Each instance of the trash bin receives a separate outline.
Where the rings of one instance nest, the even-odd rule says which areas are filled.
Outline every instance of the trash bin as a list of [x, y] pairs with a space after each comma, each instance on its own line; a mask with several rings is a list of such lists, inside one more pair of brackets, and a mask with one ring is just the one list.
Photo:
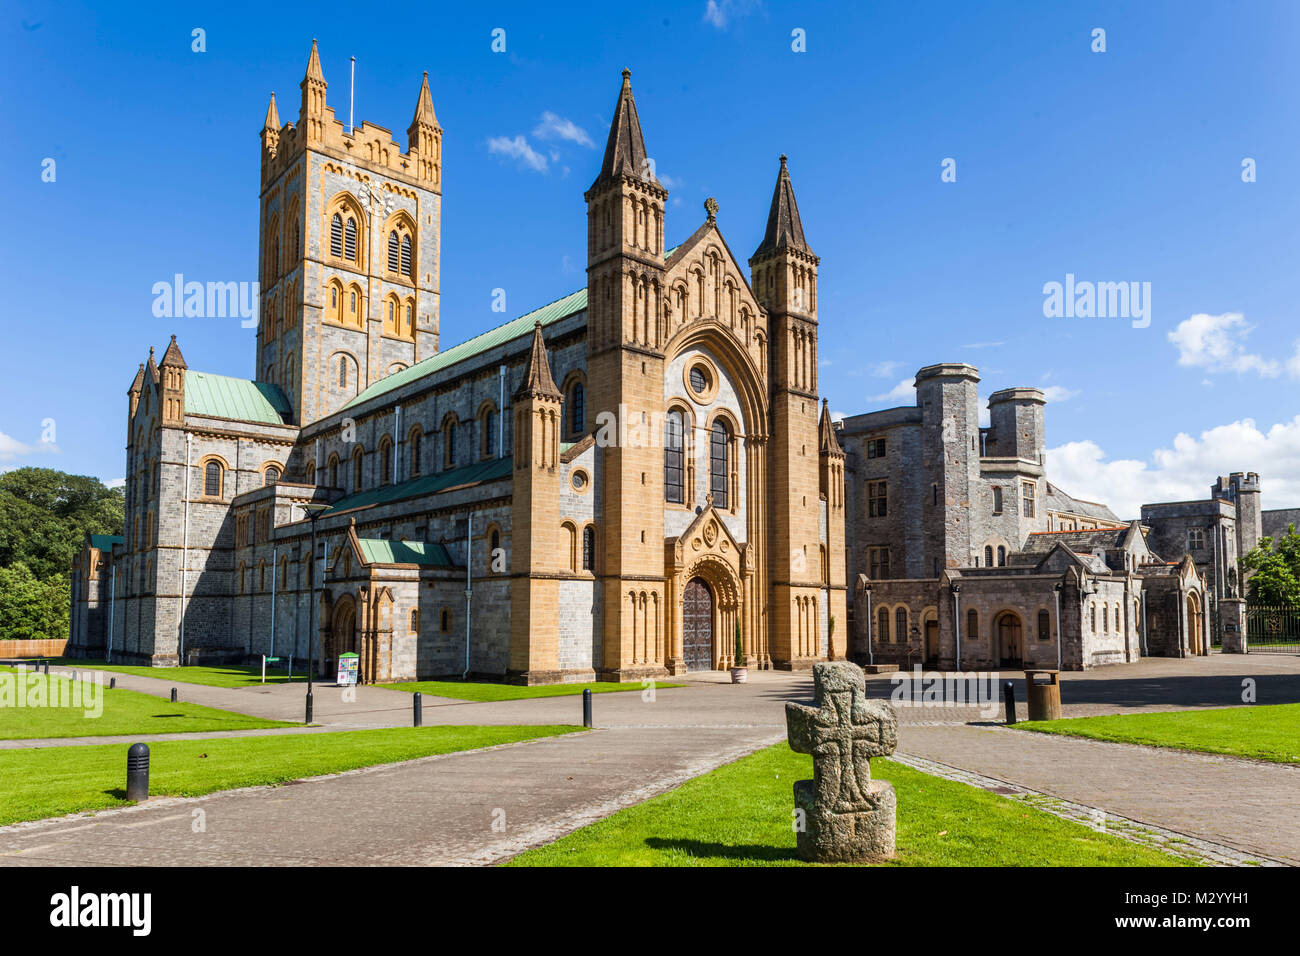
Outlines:
[[1052, 720], [1061, 718], [1059, 671], [1046, 669], [1031, 670], [1026, 669], [1025, 674], [1029, 720]]

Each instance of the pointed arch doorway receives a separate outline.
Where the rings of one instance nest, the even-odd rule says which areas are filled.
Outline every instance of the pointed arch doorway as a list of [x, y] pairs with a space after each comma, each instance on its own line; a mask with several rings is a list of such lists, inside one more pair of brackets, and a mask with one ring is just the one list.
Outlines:
[[1023, 627], [1020, 616], [1010, 610], [1000, 615], [997, 620], [996, 631], [998, 637], [999, 665], [1017, 667], [1023, 665]]
[[688, 671], [711, 670], [714, 666], [714, 642], [715, 602], [712, 590], [701, 577], [693, 577], [683, 589], [683, 659]]
[[338, 658], [343, 653], [357, 653], [356, 626], [356, 603], [350, 595], [345, 595], [336, 602], [331, 620], [329, 653], [324, 664], [329, 668], [328, 673], [337, 667]]

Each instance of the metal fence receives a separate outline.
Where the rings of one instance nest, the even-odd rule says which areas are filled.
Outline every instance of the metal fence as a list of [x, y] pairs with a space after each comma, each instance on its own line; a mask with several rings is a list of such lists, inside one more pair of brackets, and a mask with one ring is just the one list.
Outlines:
[[1250, 653], [1300, 654], [1300, 606], [1252, 606], [1247, 608], [1247, 648]]

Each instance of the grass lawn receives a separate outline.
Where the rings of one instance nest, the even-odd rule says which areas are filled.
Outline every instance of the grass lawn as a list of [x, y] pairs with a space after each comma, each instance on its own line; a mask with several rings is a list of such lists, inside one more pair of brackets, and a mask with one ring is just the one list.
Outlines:
[[[639, 682], [626, 683], [603, 682], [522, 686], [482, 682], [417, 681], [381, 684], [384, 688], [475, 702], [496, 701], [575, 695], [580, 695], [584, 689], [590, 689], [593, 694], [611, 692], [642, 691], [644, 686]], [[656, 689], [680, 687], [684, 685], [655, 681]]]
[[[254, 785], [276, 784], [311, 776], [578, 731], [580, 726], [448, 726], [161, 742], [151, 743], [151, 795], [190, 796]], [[125, 805], [126, 745], [90, 745], [83, 746], [0, 751], [0, 825], [70, 813]]]
[[[0, 708], [0, 739], [29, 739], [34, 738], [219, 731], [298, 726], [294, 724], [263, 719], [191, 703], [177, 703], [121, 688], [109, 689], [106, 684], [95, 689], [101, 703], [99, 716], [87, 716], [87, 709], [93, 713], [96, 708], [85, 706], [92, 700], [82, 693], [81, 706], [12, 706], [8, 700]], [[63, 703], [72, 700], [72, 680], [51, 674], [49, 678], [37, 674], [47, 703], [54, 701], [56, 694]], [[31, 702], [30, 687], [23, 699]], [[13, 669], [0, 668], [11, 674]], [[32, 680], [30, 672], [25, 679]]]
[[[795, 854], [792, 787], [795, 780], [812, 778], [812, 756], [795, 754], [783, 742], [690, 781], [676, 789], [511, 860], [509, 866], [701, 866], [804, 865]], [[888, 866], [1184, 866], [1183, 860], [1042, 812], [1025, 803], [920, 772], [886, 759], [872, 760], [873, 776], [892, 782], [898, 796], [897, 857]]]
[[[261, 684], [261, 665], [240, 665], [156, 667], [109, 664], [104, 662], [66, 658], [54, 658], [49, 661], [55, 665], [80, 669], [92, 669], [152, 678], [166, 681], [229, 688], [238, 688]], [[287, 682], [286, 663], [282, 662], [273, 665], [267, 664], [266, 684]], [[294, 682], [306, 681], [306, 672], [303, 661], [295, 661]]]
[[1284, 763], [1300, 763], [1300, 704], [1255, 705], [1218, 709], [1114, 715], [1066, 719], [1044, 722], [1019, 722], [1014, 727], [1033, 731], [1083, 737], [1106, 741], [1140, 744], [1252, 758]]

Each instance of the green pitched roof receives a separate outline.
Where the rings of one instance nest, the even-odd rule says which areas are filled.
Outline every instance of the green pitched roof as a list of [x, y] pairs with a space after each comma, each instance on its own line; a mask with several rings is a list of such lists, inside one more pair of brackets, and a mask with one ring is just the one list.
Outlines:
[[454, 488], [508, 477], [512, 469], [512, 458], [507, 457], [484, 461], [476, 464], [349, 495], [336, 502], [322, 514], [326, 516], [341, 512], [440, 492]]
[[114, 544], [124, 544], [124, 536], [97, 534], [92, 534], [89, 536], [91, 546], [102, 551], [111, 551]]
[[282, 391], [276, 385], [191, 370], [185, 377], [185, 413], [243, 421], [279, 425], [288, 422], [292, 414], [291, 406]]
[[358, 538], [362, 559], [369, 564], [414, 564], [426, 566], [445, 567], [454, 566], [450, 556], [442, 544], [419, 541], [397, 541], [373, 538]]
[[549, 304], [517, 318], [375, 382], [346, 404], [345, 408], [354, 406], [493, 348], [529, 334], [537, 321], [546, 326], [582, 311], [587, 308], [587, 290], [583, 288]]

